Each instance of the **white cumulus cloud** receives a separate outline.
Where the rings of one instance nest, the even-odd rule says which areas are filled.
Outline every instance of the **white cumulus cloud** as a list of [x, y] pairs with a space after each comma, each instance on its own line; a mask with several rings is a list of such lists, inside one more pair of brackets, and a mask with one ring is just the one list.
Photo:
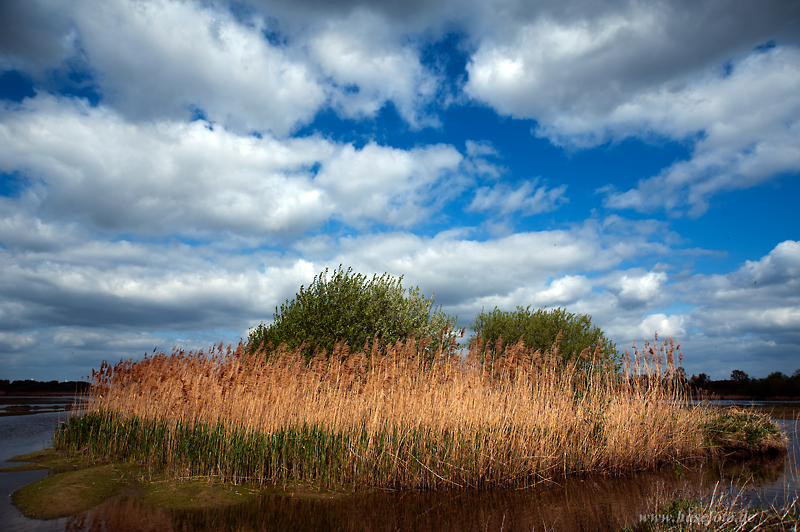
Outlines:
[[[0, 112], [0, 171], [17, 172], [27, 179], [23, 202], [13, 202], [17, 211], [24, 204], [50, 219], [86, 222], [99, 230], [130, 231], [152, 235], [177, 234], [203, 237], [226, 232], [248, 236], [297, 234], [332, 218], [357, 226], [374, 221], [406, 227], [422, 222], [462, 188], [461, 154], [450, 145], [435, 145], [405, 150], [370, 143], [360, 149], [314, 136], [290, 139], [244, 136], [198, 121], [187, 123], [168, 121], [131, 123], [104, 106], [93, 108], [72, 100], [41, 96]], [[10, 210], [0, 221], [0, 235], [5, 234], [8, 241], [21, 241], [35, 231], [40, 239], [45, 237], [37, 221], [17, 217]]]
[[554, 188], [548, 188], [544, 185], [538, 186], [539, 179], [535, 179], [521, 183], [520, 187], [515, 188], [507, 184], [499, 183], [491, 187], [480, 187], [476, 189], [475, 196], [471, 204], [467, 207], [467, 211], [495, 211], [502, 215], [507, 215], [518, 211], [524, 216], [529, 216], [551, 211], [557, 209], [559, 205], [568, 202], [568, 198], [565, 196], [567, 185], [561, 185]]

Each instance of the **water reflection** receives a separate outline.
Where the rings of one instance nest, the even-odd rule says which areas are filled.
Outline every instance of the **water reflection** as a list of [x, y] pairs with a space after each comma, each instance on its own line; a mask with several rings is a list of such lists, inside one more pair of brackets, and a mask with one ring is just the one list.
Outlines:
[[[740, 473], [758, 471], [761, 479], [753, 482], [768, 482], [778, 478], [783, 464], [779, 458], [774, 461], [735, 462], [721, 468], [699, 468], [688, 471], [678, 468], [614, 478], [571, 478], [562, 483], [517, 490], [509, 489], [485, 491], [436, 491], [377, 492], [336, 499], [313, 500], [267, 495], [251, 503], [227, 508], [190, 511], [172, 511], [151, 508], [136, 500], [116, 499], [68, 520], [67, 529], [74, 532], [104, 529], [123, 532], [131, 530], [215, 531], [219, 530], [249, 532], [293, 530], [302, 531], [423, 531], [456, 530], [460, 531], [513, 530], [581, 531], [618, 530], [637, 521], [640, 515], [652, 512], [656, 503], [681, 494], [692, 496], [704, 488], [710, 489], [720, 480], [723, 484]], [[750, 480], [758, 477], [748, 473]]]
[[247, 532], [254, 531], [409, 531], [562, 530], [566, 531], [597, 530], [618, 530], [647, 512], [655, 493], [689, 488], [687, 479], [679, 479], [676, 474], [656, 474], [650, 473], [628, 478], [574, 478], [560, 485], [521, 490], [376, 492], [335, 499], [313, 500], [267, 495], [251, 503], [216, 510], [172, 511], [151, 508], [136, 500], [123, 499], [111, 501], [70, 519], [67, 524], [68, 531], [98, 530], [102, 527], [121, 532], [138, 530], [209, 531], [225, 530]]
[[800, 420], [795, 417], [794, 421], [782, 419], [773, 420], [788, 440], [788, 451], [784, 456], [770, 458], [766, 457], [745, 461], [732, 461], [726, 466], [725, 471], [731, 471], [729, 479], [738, 484], [745, 484], [754, 488], [745, 490], [742, 496], [754, 505], [758, 504], [766, 506], [774, 505], [781, 506], [795, 499], [800, 492]]

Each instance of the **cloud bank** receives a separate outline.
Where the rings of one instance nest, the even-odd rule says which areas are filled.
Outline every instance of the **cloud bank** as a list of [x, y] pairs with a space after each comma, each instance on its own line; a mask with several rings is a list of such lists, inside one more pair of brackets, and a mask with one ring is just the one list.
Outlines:
[[[198, 347], [225, 339], [236, 342], [324, 268], [344, 263], [366, 274], [388, 272], [422, 288], [468, 326], [480, 310], [532, 305], [588, 313], [620, 346], [653, 334], [676, 335], [697, 358], [686, 369], [722, 378], [735, 367], [758, 376], [764, 367], [791, 373], [800, 349], [800, 248], [795, 236], [769, 227], [747, 251], [698, 244], [710, 212], [738, 190], [758, 191], [797, 179], [800, 167], [800, 4], [780, 1], [742, 2], [543, 2], [499, 1], [327, 2], [85, 1], [7, 0], [0, 7], [0, 351], [11, 378], [77, 378], [105, 359], [125, 358], [171, 344]], [[642, 161], [652, 152], [677, 154], [656, 168], [634, 173], [613, 151], [627, 146]], [[593, 157], [619, 166], [593, 167], [580, 161]], [[776, 205], [753, 206], [753, 221]], [[728, 252], [746, 258], [725, 264]]]

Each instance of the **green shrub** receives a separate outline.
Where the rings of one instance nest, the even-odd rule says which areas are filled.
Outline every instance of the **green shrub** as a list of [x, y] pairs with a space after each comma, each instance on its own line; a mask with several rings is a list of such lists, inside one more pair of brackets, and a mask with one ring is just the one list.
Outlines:
[[601, 342], [601, 350], [606, 359], [617, 363], [618, 352], [614, 343], [607, 339], [602, 330], [591, 323], [591, 316], [572, 314], [561, 308], [548, 310], [538, 309], [532, 312], [529, 307], [525, 308], [520, 306], [514, 311], [500, 311], [497, 307], [490, 313], [482, 311], [478, 315], [475, 323], [471, 328], [475, 333], [469, 340], [475, 341], [479, 332], [488, 349], [492, 350], [501, 336], [504, 345], [515, 344], [521, 339], [527, 347], [544, 352], [550, 349], [560, 331], [562, 335], [559, 345], [559, 351], [565, 360], [571, 360], [587, 348], [593, 353], [598, 343]]
[[377, 337], [385, 343], [391, 343], [414, 336], [417, 340], [430, 336], [434, 350], [440, 339], [449, 340], [456, 330], [456, 317], [448, 317], [440, 307], [434, 307], [434, 301], [421, 295], [418, 287], [407, 290], [401, 286], [402, 276], [396, 279], [387, 274], [379, 277], [375, 274], [371, 280], [361, 274], [354, 274], [351, 267], [344, 271], [341, 265], [328, 280], [328, 268], [316, 277], [308, 288], [302, 286], [292, 301], [287, 300], [273, 315], [274, 321], [269, 325], [261, 324], [249, 332], [248, 347], [251, 353], [270, 342], [274, 348], [286, 343], [291, 350], [305, 343], [307, 347], [304, 354], [309, 359], [317, 348], [331, 353], [336, 342], [345, 341], [350, 347], [359, 349]]
[[751, 452], [779, 451], [785, 449], [781, 435], [777, 428], [767, 415], [752, 410], [735, 408], [722, 410], [708, 421], [703, 427], [707, 444], [711, 447], [718, 448], [728, 452], [740, 450]]

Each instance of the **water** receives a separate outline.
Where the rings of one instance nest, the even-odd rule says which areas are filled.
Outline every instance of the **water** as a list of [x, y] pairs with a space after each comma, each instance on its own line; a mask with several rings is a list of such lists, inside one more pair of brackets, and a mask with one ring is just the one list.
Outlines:
[[[0, 473], [0, 530], [7, 531], [160, 531], [285, 531], [374, 531], [419, 530], [509, 531], [518, 530], [579, 531], [618, 530], [637, 521], [641, 514], [652, 512], [656, 501], [681, 492], [691, 496], [718, 483], [739, 492], [740, 500], [754, 504], [779, 504], [797, 497], [800, 447], [797, 420], [775, 420], [790, 439], [790, 452], [785, 456], [744, 461], [738, 460], [692, 470], [670, 468], [620, 477], [576, 477], [527, 489], [436, 491], [380, 491], [339, 498], [305, 499], [268, 495], [246, 504], [220, 509], [173, 511], [151, 507], [132, 499], [113, 499], [87, 512], [67, 518], [45, 521], [26, 519], [11, 503], [11, 493], [20, 487], [45, 477], [46, 471]], [[62, 412], [0, 417], [0, 460], [51, 446], [53, 430], [66, 415]]]
[[728, 482], [735, 480], [739, 482], [744, 482], [746, 487], [750, 484], [756, 484], [753, 488], [744, 490], [742, 494], [753, 505], [774, 506], [782, 506], [794, 499], [800, 494], [800, 420], [772, 419], [789, 440], [789, 449], [786, 455], [772, 460], [768, 458], [757, 459], [744, 462], [735, 462], [728, 467]]
[[74, 401], [73, 396], [45, 396], [41, 397], [33, 396], [6, 396], [4, 395], [0, 397], [0, 417], [41, 413], [68, 412], [73, 409]]
[[[46, 412], [24, 415], [0, 415], [0, 462], [4, 462], [8, 459], [52, 446], [52, 437], [59, 422], [65, 419], [68, 414], [64, 412], [54, 412], [49, 407]], [[0, 530], [7, 532], [38, 531], [45, 532], [66, 530], [68, 519], [45, 521], [27, 519], [11, 502], [11, 494], [19, 488], [43, 478], [47, 475], [47, 470], [18, 472], [0, 473]], [[36, 412], [33, 407], [45, 405], [71, 404], [71, 398], [30, 398], [0, 397], [0, 413], [4, 407], [15, 405], [31, 407], [27, 412]], [[1, 467], [13, 466], [13, 463], [2, 463]]]

